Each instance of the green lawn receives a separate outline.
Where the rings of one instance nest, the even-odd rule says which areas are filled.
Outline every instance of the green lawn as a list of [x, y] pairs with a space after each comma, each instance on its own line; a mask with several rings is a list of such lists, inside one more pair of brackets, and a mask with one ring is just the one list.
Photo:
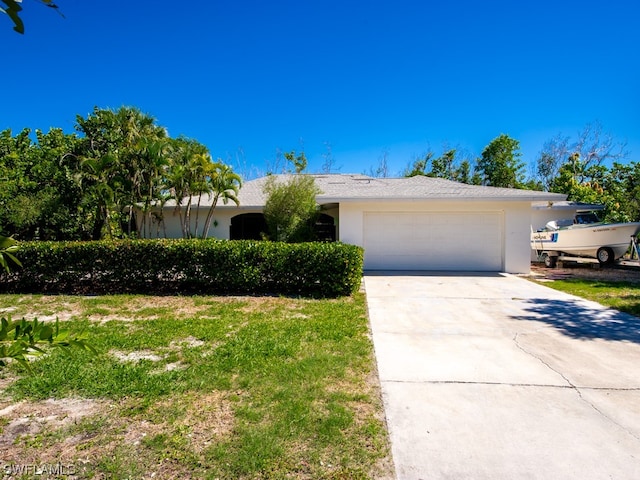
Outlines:
[[97, 357], [81, 351], [68, 356], [57, 350], [33, 363], [33, 374], [27, 375], [15, 363], [0, 373], [0, 409], [9, 412], [0, 417], [0, 443], [11, 445], [0, 460], [6, 465], [59, 463], [71, 465], [80, 478], [235, 478], [361, 479], [391, 476], [391, 461], [362, 293], [352, 297], [329, 300], [309, 300], [278, 298], [107, 296], [93, 297], [0, 295], [0, 308], [15, 319], [25, 316], [57, 316], [73, 332], [86, 331], [92, 345], [101, 353]]
[[636, 283], [617, 281], [585, 279], [573, 278], [569, 279], [557, 280], [542, 283], [546, 286], [587, 299], [594, 301], [606, 306], [640, 317], [640, 284]]

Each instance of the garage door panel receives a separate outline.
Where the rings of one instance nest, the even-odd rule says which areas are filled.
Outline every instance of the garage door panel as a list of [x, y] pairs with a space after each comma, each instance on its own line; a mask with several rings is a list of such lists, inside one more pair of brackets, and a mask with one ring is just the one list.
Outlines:
[[501, 212], [478, 212], [444, 213], [422, 212], [415, 213], [393, 212], [366, 212], [364, 218], [365, 269], [374, 269], [500, 271], [502, 267], [502, 250], [503, 224]]

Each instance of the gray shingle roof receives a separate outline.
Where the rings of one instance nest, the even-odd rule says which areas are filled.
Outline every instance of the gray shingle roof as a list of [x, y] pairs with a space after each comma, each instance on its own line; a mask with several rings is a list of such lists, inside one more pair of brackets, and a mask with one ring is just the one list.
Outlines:
[[[356, 174], [311, 174], [322, 193], [317, 196], [318, 204], [351, 202], [356, 201], [442, 200], [463, 201], [560, 201], [566, 199], [566, 195], [526, 190], [469, 185], [438, 178], [419, 176], [407, 178], [377, 178]], [[267, 176], [244, 183], [238, 195], [241, 207], [262, 207], [266, 199], [263, 189]], [[211, 200], [205, 196], [201, 202], [201, 206], [208, 206]], [[230, 202], [226, 207], [235, 208], [235, 204]], [[276, 175], [284, 180], [289, 175]], [[217, 208], [224, 208], [225, 206], [220, 202]], [[193, 205], [198, 202], [194, 198]]]

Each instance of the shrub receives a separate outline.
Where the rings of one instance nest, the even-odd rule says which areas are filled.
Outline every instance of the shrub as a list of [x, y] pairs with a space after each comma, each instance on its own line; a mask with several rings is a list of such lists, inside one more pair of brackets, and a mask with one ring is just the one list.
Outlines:
[[276, 242], [203, 240], [108, 240], [92, 242], [22, 242], [15, 254], [22, 262], [23, 268], [0, 274], [0, 291], [10, 292], [83, 293], [105, 294], [110, 293], [188, 293], [261, 295], [266, 294], [295, 295], [317, 297], [333, 297], [353, 294], [360, 286], [363, 262], [363, 251], [360, 247], [339, 243], [312, 243], [290, 244]]
[[267, 196], [264, 208], [264, 215], [269, 231], [269, 238], [274, 241], [280, 241], [293, 243], [314, 240], [313, 226], [319, 213], [319, 208], [316, 201], [316, 197], [320, 190], [315, 183], [314, 177], [305, 175], [290, 175], [283, 180], [273, 176], [268, 177], [264, 187], [264, 192]]

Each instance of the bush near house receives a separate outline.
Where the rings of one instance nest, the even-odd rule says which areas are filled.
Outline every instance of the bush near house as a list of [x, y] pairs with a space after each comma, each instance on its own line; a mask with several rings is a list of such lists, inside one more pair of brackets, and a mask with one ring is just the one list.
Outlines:
[[272, 294], [317, 297], [334, 297], [353, 294], [360, 286], [363, 263], [363, 251], [360, 247], [338, 243], [312, 243], [290, 244], [274, 242], [207, 240], [110, 240], [91, 242], [23, 242], [15, 253], [25, 267], [0, 274], [0, 292], [88, 293], [100, 294], [113, 293], [188, 293], [257, 295]]

